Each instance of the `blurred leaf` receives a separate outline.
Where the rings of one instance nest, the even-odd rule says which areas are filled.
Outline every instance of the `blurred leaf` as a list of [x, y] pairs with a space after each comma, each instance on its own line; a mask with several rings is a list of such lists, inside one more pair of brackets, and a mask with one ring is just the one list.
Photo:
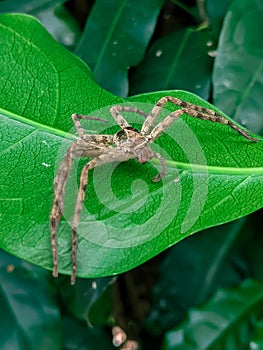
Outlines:
[[142, 58], [153, 33], [158, 15], [165, 0], [147, 0], [143, 2], [143, 10], [140, 9], [142, 4], [140, 0], [128, 0], [124, 1], [118, 0], [111, 1], [97, 0], [94, 5], [87, 21], [85, 31], [79, 45], [75, 51], [92, 69], [97, 82], [111, 92], [123, 97], [128, 95], [128, 71], [130, 67], [137, 65]]
[[205, 2], [205, 6], [206, 12], [210, 22], [211, 30], [213, 37], [217, 40], [218, 40], [223, 22], [226, 13], [228, 8], [231, 3], [232, 0], [206, 0]]
[[42, 24], [57, 41], [61, 43], [69, 49], [73, 49], [79, 39], [80, 35], [80, 31], [79, 27], [76, 22], [70, 14], [61, 4], [65, 2], [65, 0], [56, 0], [52, 1], [40, 0], [33, 0], [27, 1], [16, 0], [12, 1], [0, 1], [0, 13], [11, 12], [19, 12], [29, 14], [34, 16], [40, 20]]
[[255, 332], [254, 336], [250, 342], [249, 345], [248, 350], [263, 350], [263, 319], [257, 321], [255, 328]]
[[47, 8], [54, 7], [61, 4], [65, 2], [67, 0], [14, 0], [10, 1], [8, 0], [4, 0], [0, 2], [0, 11], [1, 13], [8, 12], [18, 12], [30, 14], [34, 14], [36, 12], [40, 12], [47, 9]]
[[[160, 168], [158, 160], [152, 160], [143, 167], [133, 160], [127, 163], [106, 165], [94, 170], [88, 187], [87, 208], [83, 211], [79, 230], [79, 276], [99, 277], [123, 272], [138, 265], [194, 232], [241, 217], [261, 207], [263, 202], [262, 162], [263, 142], [252, 143], [224, 125], [206, 122], [185, 116], [171, 126], [167, 132], [152, 146], [167, 159], [167, 174], [162, 182], [152, 184], [151, 180]], [[1, 227], [0, 246], [10, 252], [49, 269], [52, 263], [50, 246], [49, 217], [53, 194], [52, 183], [58, 167], [66, 150], [75, 138], [72, 134], [70, 116], [74, 112], [102, 116], [108, 120], [108, 124], [88, 120], [86, 126], [89, 133], [112, 133], [119, 129], [109, 112], [109, 106], [123, 101], [108, 93], [95, 84], [88, 69], [81, 61], [55, 42], [34, 18], [21, 15], [2, 15], [0, 25], [1, 50], [0, 61], [2, 90], [0, 96], [1, 113], [0, 204], [1, 212], [0, 223]], [[78, 173], [77, 166], [72, 169], [66, 193], [64, 217], [60, 224], [58, 237], [60, 260], [60, 272], [71, 273], [71, 229], [70, 224], [76, 198]], [[163, 96], [169, 94], [204, 107], [211, 107], [208, 103], [189, 93], [177, 91], [171, 91], [140, 95], [125, 101], [125, 105], [140, 106], [147, 112]], [[129, 122], [139, 128], [143, 118], [130, 113]], [[164, 113], [175, 109], [169, 105]]]
[[63, 340], [63, 350], [90, 350], [99, 349], [112, 350], [116, 349], [112, 344], [110, 334], [107, 334], [103, 329], [96, 327], [97, 328], [88, 327], [85, 323], [80, 321], [77, 319], [66, 316], [63, 319], [63, 329], [64, 335]]
[[181, 242], [168, 250], [163, 261], [160, 265], [159, 278], [152, 293], [152, 308], [151, 312], [147, 318], [147, 329], [152, 333], [159, 333], [172, 327], [184, 318], [186, 312], [189, 308], [202, 303], [219, 287], [230, 287], [241, 282], [245, 273], [237, 264], [238, 255], [234, 250], [236, 243], [240, 238], [241, 231], [247, 220], [241, 219], [234, 222], [210, 229], [204, 231], [198, 235], [191, 236]]
[[[90, 323], [94, 326], [101, 326], [110, 325], [112, 326], [115, 322], [113, 313], [114, 313], [114, 294], [113, 288], [109, 287], [108, 288], [104, 290], [103, 294], [91, 305], [89, 312], [89, 319]], [[119, 300], [120, 303], [123, 300]], [[115, 281], [116, 283], [116, 278]], [[116, 304], [116, 299], [115, 302]]]
[[59, 6], [55, 8], [50, 8], [37, 12], [33, 13], [34, 16], [39, 19], [42, 24], [56, 40], [62, 44], [70, 50], [73, 50], [78, 42], [81, 34], [80, 28], [75, 20], [67, 10], [63, 6]]
[[263, 283], [258, 281], [247, 280], [237, 288], [220, 290], [201, 308], [189, 310], [188, 319], [178, 327], [170, 331], [166, 335], [162, 350], [189, 350], [200, 349], [204, 350], [209, 349], [247, 349], [251, 336], [252, 321], [263, 311]]
[[182, 9], [188, 13], [195, 19], [197, 23], [201, 21], [198, 11], [199, 10], [195, 7], [197, 6], [190, 6], [186, 4], [184, 0], [183, 1], [177, 0], [172, 0], [172, 2]]
[[114, 279], [113, 277], [109, 277], [94, 279], [78, 279], [74, 287], [71, 286], [68, 278], [63, 277], [59, 277], [60, 294], [61, 300], [65, 306], [68, 312], [69, 312], [79, 319], [84, 320], [88, 324], [93, 323], [90, 319], [89, 314], [91, 307], [100, 299], [102, 294], [108, 289], [107, 287], [112, 283]]
[[220, 37], [215, 64], [213, 77], [214, 91], [214, 104], [230, 116], [239, 123], [251, 130], [258, 133], [263, 130], [262, 105], [263, 71], [263, 43], [262, 39], [263, 27], [262, 17], [263, 15], [263, 2], [260, 0], [233, 0], [225, 18], [223, 28]]
[[130, 93], [134, 94], [151, 91], [161, 90], [180, 89], [189, 91], [197, 94], [203, 98], [208, 99], [210, 94], [212, 66], [213, 61], [208, 52], [212, 50], [213, 45], [210, 34], [208, 30], [193, 30], [188, 28], [168, 35], [154, 42], [154, 43], [145, 57], [135, 70], [131, 77], [131, 82]]
[[57, 298], [54, 288], [48, 283], [51, 278], [50, 274], [46, 271], [40, 268], [31, 265], [14, 257], [8, 255], [0, 250], [0, 303], [1, 307], [0, 318], [0, 346], [1, 350], [42, 349], [61, 350], [61, 323], [60, 312], [57, 306]]
[[262, 214], [262, 209], [249, 217], [247, 222], [246, 229], [248, 236], [248, 242], [245, 249], [244, 253], [245, 257], [248, 262], [253, 278], [263, 280], [263, 256], [262, 252], [263, 240]]

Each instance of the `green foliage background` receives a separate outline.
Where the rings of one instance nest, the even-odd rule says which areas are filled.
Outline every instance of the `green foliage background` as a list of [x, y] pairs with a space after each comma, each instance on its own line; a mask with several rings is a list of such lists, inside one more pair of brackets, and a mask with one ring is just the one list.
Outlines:
[[[68, 117], [73, 111], [88, 113], [108, 105], [121, 102], [129, 95], [155, 91], [181, 89], [194, 93], [207, 100], [252, 132], [261, 133], [263, 124], [261, 107], [263, 58], [262, 23], [263, 6], [260, 0], [206, 1], [203, 9], [201, 2], [148, 0], [144, 2], [132, 1], [96, 1], [92, 4], [83, 31], [63, 1], [0, 1], [0, 12], [23, 12], [38, 18], [55, 39], [82, 58], [92, 69], [97, 85], [87, 67], [79, 60], [58, 46], [38, 23], [27, 17], [17, 16], [3, 16], [0, 21], [2, 31], [8, 27], [19, 28], [22, 37], [30, 37], [31, 48], [28, 53], [20, 41], [14, 45], [14, 32], [10, 31], [0, 37], [1, 59], [6, 63], [1, 65], [1, 151], [14, 148], [18, 153], [1, 153], [0, 219], [2, 234], [0, 239], [1, 247], [18, 256], [26, 258], [43, 266], [50, 267], [49, 235], [47, 219], [53, 169], [47, 167], [45, 174], [40, 164], [50, 162], [61, 146], [62, 138], [66, 148], [72, 141], [67, 132], [72, 126]], [[167, 251], [159, 268], [160, 275], [152, 292], [152, 309], [143, 326], [142, 349], [262, 349], [262, 270], [263, 259], [262, 248], [261, 210], [249, 216], [243, 216], [262, 207], [262, 143], [247, 146], [247, 141], [235, 144], [233, 133], [219, 125], [215, 128], [186, 119], [188, 125], [196, 132], [210, 166], [216, 167], [218, 174], [210, 173], [211, 188], [205, 214], [190, 233], [241, 217], [241, 219], [202, 232], [179, 243]], [[88, 328], [90, 307], [106, 288], [111, 278], [96, 279], [97, 289], [92, 288], [92, 280], [79, 280], [74, 288], [69, 286], [68, 278], [62, 276], [56, 281], [50, 276], [50, 272], [8, 255], [2, 251], [0, 257], [0, 283], [1, 323], [0, 342], [1, 349], [87, 349], [112, 348], [108, 331], [101, 327]], [[102, 261], [96, 250], [83, 246], [80, 269], [82, 275], [99, 276], [111, 274], [119, 265], [124, 271], [137, 265], [181, 239], [177, 236], [176, 223], [180, 221], [180, 210], [169, 230], [170, 240], [158, 239], [148, 244], [143, 258], [137, 249], [129, 249], [132, 258], [125, 266], [126, 253], [107, 252], [109, 259], [104, 261], [98, 273], [93, 273]], [[62, 230], [62, 271], [70, 272], [66, 226]], [[158, 92], [129, 98], [133, 102], [154, 102], [168, 92]], [[206, 106], [206, 102], [191, 94], [184, 92], [168, 91], [183, 99]], [[170, 157], [187, 168], [187, 163], [179, 151]], [[35, 48], [40, 51], [35, 62], [26, 60]], [[105, 314], [105, 292], [99, 307], [99, 314]], [[144, 171], [148, 182], [154, 172], [149, 165]], [[42, 235], [36, 235], [34, 228], [37, 219], [38, 228], [43, 224]], [[213, 139], [215, 129], [222, 136], [223, 142]], [[42, 139], [47, 140], [52, 150], [47, 154]], [[17, 150], [18, 140], [25, 139], [35, 134]], [[135, 175], [141, 176], [140, 167], [133, 164]], [[159, 143], [166, 151], [172, 147], [164, 141]], [[27, 194], [23, 206], [17, 194]], [[55, 78], [54, 69], [61, 73], [59, 83]], [[120, 176], [126, 179], [125, 167], [121, 167]], [[183, 186], [192, 186], [187, 178], [182, 180]], [[16, 48], [15, 56], [10, 55], [9, 47]], [[123, 260], [114, 260], [113, 266], [108, 262], [122, 255]], [[9, 225], [17, 229], [7, 235]], [[159, 198], [153, 189], [152, 202]], [[188, 208], [188, 202], [183, 200], [181, 208]], [[36, 188], [32, 197], [31, 180]], [[40, 91], [44, 96], [36, 105]], [[229, 148], [234, 159], [228, 161]], [[221, 203], [216, 212], [213, 203]], [[90, 129], [96, 130], [97, 125], [91, 123]], [[223, 167], [237, 170], [226, 172]], [[17, 125], [23, 123], [23, 129]]]

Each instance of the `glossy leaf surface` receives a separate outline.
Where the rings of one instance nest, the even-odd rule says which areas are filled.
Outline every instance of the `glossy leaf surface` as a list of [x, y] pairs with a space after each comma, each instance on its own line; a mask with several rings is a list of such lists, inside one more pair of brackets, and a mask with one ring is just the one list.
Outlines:
[[[95, 169], [89, 180], [88, 193], [79, 231], [79, 275], [93, 277], [114, 274], [133, 268], [194, 232], [238, 218], [263, 206], [262, 162], [263, 142], [254, 143], [250, 142], [226, 126], [194, 119], [185, 115], [179, 120], [152, 146], [166, 158], [168, 170], [163, 181], [153, 184], [151, 180], [161, 168], [156, 160], [143, 166], [132, 160], [127, 163], [111, 164]], [[49, 217], [53, 195], [53, 179], [66, 150], [75, 138], [70, 115], [75, 112], [101, 116], [108, 120], [108, 124], [89, 120], [85, 125], [88, 133], [112, 133], [118, 130], [109, 112], [109, 105], [120, 103], [139, 107], [148, 112], [162, 96], [169, 94], [203, 106], [208, 106], [208, 103], [189, 93], [179, 91], [159, 92], [140, 95], [125, 101], [110, 94], [98, 86], [94, 81], [89, 70], [85, 64], [56, 43], [35, 19], [27, 16], [17, 15], [2, 15], [0, 22], [1, 91], [0, 98], [1, 113], [0, 186], [0, 221], [1, 227], [0, 246], [7, 251], [44, 267], [51, 268], [52, 264], [50, 244]], [[78, 177], [77, 161], [68, 183], [64, 216], [59, 229], [60, 272], [71, 273], [71, 221], [75, 203]], [[142, 117], [131, 114], [127, 116], [132, 125], [139, 128], [143, 121]], [[169, 105], [166, 111], [174, 110], [174, 106]], [[80, 161], [79, 168], [86, 162]]]
[[[163, 260], [160, 265], [160, 270], [159, 277], [152, 294], [152, 309], [147, 318], [147, 329], [153, 330], [157, 333], [163, 332], [177, 325], [185, 318], [187, 310], [193, 306], [202, 305], [219, 287], [231, 287], [240, 283], [247, 270], [245, 264], [238, 263], [241, 259], [236, 249], [239, 239], [244, 237], [246, 218], [241, 219], [222, 225], [205, 230], [182, 241], [171, 248], [167, 251]], [[259, 241], [255, 243], [259, 246]], [[245, 242], [243, 246], [248, 246]], [[184, 288], [187, 284], [188, 288]]]
[[260, 350], [263, 349], [263, 321], [261, 318], [257, 323], [253, 339], [250, 341], [249, 346], [249, 350], [253, 350], [256, 349]]
[[261, 33], [263, 33], [263, 24], [262, 20], [263, 12], [263, 3], [259, 0], [233, 0], [226, 15], [220, 37], [215, 64], [213, 77], [214, 91], [214, 98], [213, 103], [219, 108], [230, 115], [233, 119], [255, 132], [262, 132], [262, 96], [263, 74], [263, 43]]
[[5, 0], [0, 2], [0, 13], [8, 13], [12, 12], [17, 13], [26, 13], [35, 17], [39, 19], [42, 24], [55, 39], [69, 49], [72, 49], [76, 43], [80, 35], [80, 30], [78, 25], [75, 20], [62, 4], [66, 1], [62, 0], [52, 0], [47, 2], [46, 0], [15, 0], [11, 1]]
[[[211, 73], [213, 60], [209, 55], [213, 48], [213, 42], [210, 34], [208, 30], [195, 30], [188, 28], [168, 35], [154, 42], [142, 61], [135, 70], [131, 77], [131, 86], [130, 90], [132, 94], [150, 91], [178, 89], [186, 90], [197, 94], [204, 99], [208, 99], [211, 87]], [[193, 68], [192, 61], [196, 62]]]
[[147, 0], [143, 2], [143, 11], [140, 10], [141, 4], [141, 0], [127, 0], [123, 1], [117, 0], [112, 1], [102, 0], [95, 1], [95, 3], [89, 16], [83, 36], [76, 50], [76, 52], [91, 68], [98, 83], [108, 90], [119, 96], [127, 97], [128, 91], [128, 69], [138, 64], [143, 57], [144, 53], [153, 33], [158, 16], [164, 1], [165, 0]]
[[193, 309], [189, 311], [188, 318], [184, 323], [175, 330], [168, 332], [163, 346], [161, 350], [179, 350], [183, 349], [188, 350], [201, 349], [205, 350], [212, 349], [246, 349], [252, 334], [251, 329], [252, 321], [262, 312], [263, 290], [262, 282], [258, 281], [247, 280], [241, 284], [239, 288], [227, 289], [218, 291], [204, 306], [198, 309]]
[[50, 283], [48, 279], [49, 275], [47, 271], [11, 256], [0, 250], [0, 297], [1, 309], [0, 318], [1, 330], [0, 345], [1, 349], [46, 349], [57, 350], [61, 349], [62, 338], [60, 332], [62, 325], [60, 311], [57, 305], [57, 297], [55, 289]]

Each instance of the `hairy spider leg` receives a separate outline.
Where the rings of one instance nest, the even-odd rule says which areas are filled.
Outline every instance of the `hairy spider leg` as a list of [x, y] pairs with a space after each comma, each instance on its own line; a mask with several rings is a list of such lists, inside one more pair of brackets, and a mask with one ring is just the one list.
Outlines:
[[89, 119], [94, 117], [86, 116], [81, 116], [73, 113], [72, 118], [81, 139], [74, 142], [68, 150], [61, 164], [58, 172], [54, 180], [54, 198], [50, 216], [50, 221], [51, 239], [53, 259], [53, 276], [58, 277], [58, 261], [57, 238], [57, 234], [58, 226], [64, 211], [65, 188], [73, 162], [74, 162], [75, 158], [83, 156], [89, 157], [90, 156], [97, 156], [105, 150], [105, 145], [111, 145], [113, 140], [113, 135], [92, 135], [84, 134], [84, 130], [79, 122], [79, 119]]
[[163, 108], [163, 105], [165, 105], [159, 102], [162, 100], [159, 100], [154, 106], [142, 125], [141, 132], [144, 135], [148, 135], [153, 128], [156, 121]]
[[233, 129], [234, 130], [247, 139], [253, 142], [258, 142], [258, 139], [251, 137], [247, 131], [243, 130], [229, 120], [223, 117], [214, 111], [209, 109], [201, 109], [203, 108], [198, 106], [202, 111], [196, 109], [190, 108], [182, 108], [183, 111], [190, 116], [203, 120], [207, 120], [213, 122], [226, 125]]
[[[106, 123], [108, 123], [108, 120], [98, 117], [94, 116], [86, 115], [82, 115], [75, 113], [71, 116], [75, 124], [76, 124], [77, 121], [78, 125], [79, 123], [80, 125], [79, 120], [85, 119], [86, 120], [94, 120]], [[81, 128], [81, 125], [80, 126]]]
[[73, 121], [79, 136], [82, 140], [84, 140], [88, 142], [93, 142], [97, 144], [100, 143], [107, 144], [111, 144], [113, 139], [113, 135], [103, 134], [105, 135], [99, 134], [100, 135], [85, 134], [85, 130], [82, 126], [80, 122], [80, 120], [84, 119], [89, 120], [97, 120], [105, 122], [109, 122], [107, 120], [95, 117], [89, 116], [85, 116], [77, 114], [72, 114], [71, 118], [72, 118]]
[[146, 118], [147, 118], [147, 113], [144, 112], [138, 108], [128, 107], [127, 106], [115, 105], [110, 108], [110, 112], [113, 117], [119, 126], [123, 129], [130, 127], [130, 125], [122, 115], [121, 112], [131, 112], [136, 113]]
[[[258, 139], [251, 137], [248, 132], [243, 130], [233, 123], [220, 115], [213, 110], [209, 109], [186, 102], [171, 96], [167, 96], [160, 99], [153, 108], [151, 112], [144, 122], [142, 129], [142, 133], [147, 134], [152, 127], [164, 105], [168, 102], [170, 102], [176, 106], [181, 107], [178, 111], [182, 111], [181, 115], [185, 113], [192, 117], [200, 119], [227, 125], [236, 131], [247, 139], [254, 142], [258, 142]], [[166, 129], [172, 124], [174, 120], [172, 117], [167, 120], [168, 126], [163, 129], [162, 132]], [[165, 124], [165, 119], [156, 126], [158, 131], [158, 125]], [[156, 133], [159, 135], [153, 138], [155, 139], [160, 136], [161, 133]], [[160, 127], [163, 128], [163, 126]]]
[[50, 221], [51, 239], [53, 259], [53, 276], [58, 277], [58, 260], [57, 239], [57, 234], [58, 226], [64, 210], [64, 206], [65, 188], [68, 178], [70, 170], [72, 166], [74, 160], [77, 156], [75, 151], [77, 147], [76, 143], [73, 143], [71, 147], [68, 150], [62, 162], [58, 172], [54, 180], [54, 196], [53, 203], [50, 215]]
[[154, 182], [159, 182], [165, 175], [167, 170], [167, 166], [165, 160], [158, 152], [154, 152], [154, 157], [158, 159], [160, 161], [161, 167], [161, 171], [157, 174], [158, 175], [151, 180]]
[[[144, 122], [142, 126], [141, 133], [144, 135], [148, 135], [154, 127], [154, 125], [164, 106], [168, 101], [178, 106], [179, 107], [184, 107], [186, 103], [186, 102], [183, 101], [177, 98], [169, 97], [171, 96], [167, 96], [162, 98], [154, 105], [154, 106]], [[186, 104], [193, 107], [192, 108], [196, 106], [188, 103]], [[166, 117], [162, 122], [158, 123], [160, 124], [164, 123]], [[171, 123], [174, 121], [173, 118], [171, 122]], [[170, 124], [166, 127], [169, 127], [171, 124]], [[179, 116], [183, 114], [182, 112]], [[201, 109], [204, 110], [206, 109]]]
[[86, 190], [88, 183], [88, 171], [96, 167], [107, 163], [119, 161], [119, 162], [126, 161], [134, 157], [133, 152], [124, 152], [123, 150], [113, 147], [109, 147], [104, 153], [97, 157], [93, 159], [84, 166], [81, 173], [79, 189], [73, 218], [72, 225], [72, 269], [71, 282], [72, 286], [75, 282], [77, 269], [77, 232], [80, 220], [80, 216], [85, 198]]
[[[136, 147], [136, 148], [145, 146], [147, 144], [154, 141], [156, 139], [174, 122], [185, 112], [181, 110], [176, 110], [168, 115], [167, 117], [155, 127], [150, 134], [146, 136], [146, 140], [141, 144]], [[160, 162], [162, 168], [160, 173], [155, 177], [151, 180], [154, 182], [157, 182], [161, 180], [165, 175], [167, 170], [167, 168], [165, 160], [159, 153], [155, 152], [154, 153], [154, 157], [158, 159]]]
[[148, 142], [152, 142], [161, 136], [162, 133], [169, 127], [184, 113], [186, 113], [181, 109], [180, 109], [171, 113], [167, 116], [158, 124], [154, 127], [151, 133], [147, 137]]

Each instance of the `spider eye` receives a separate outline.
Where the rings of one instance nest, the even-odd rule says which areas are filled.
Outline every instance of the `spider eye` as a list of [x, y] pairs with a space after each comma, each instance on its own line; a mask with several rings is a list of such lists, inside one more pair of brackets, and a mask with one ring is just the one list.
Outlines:
[[138, 133], [140, 132], [136, 129], [132, 127], [128, 127], [116, 133], [116, 136], [119, 141], [122, 140], [127, 140], [129, 137], [129, 132], [127, 131], [132, 131], [136, 133]]
[[118, 140], [128, 139], [127, 138], [127, 136], [124, 130], [120, 130], [120, 131], [116, 133], [116, 136]]

